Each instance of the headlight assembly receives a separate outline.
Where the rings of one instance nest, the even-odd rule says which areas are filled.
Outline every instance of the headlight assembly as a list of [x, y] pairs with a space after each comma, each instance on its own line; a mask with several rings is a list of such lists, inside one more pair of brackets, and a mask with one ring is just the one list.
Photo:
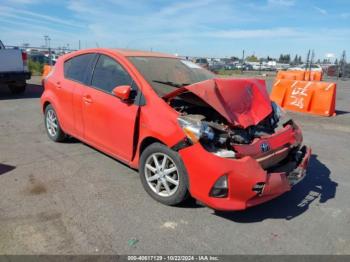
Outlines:
[[193, 142], [191, 143], [196, 143], [201, 139], [213, 140], [215, 135], [215, 134], [212, 128], [206, 124], [200, 121], [196, 121], [185, 116], [180, 116], [178, 119], [179, 124], [183, 130], [188, 139], [189, 139]]

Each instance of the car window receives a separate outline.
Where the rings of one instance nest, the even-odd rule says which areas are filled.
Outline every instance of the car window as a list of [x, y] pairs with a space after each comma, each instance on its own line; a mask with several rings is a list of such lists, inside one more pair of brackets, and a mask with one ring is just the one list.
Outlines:
[[86, 84], [88, 84], [89, 76], [89, 72], [91, 72], [92, 63], [95, 56], [95, 54], [84, 54], [72, 58], [64, 62], [64, 74], [65, 78], [66, 78], [80, 82]]
[[122, 85], [132, 85], [132, 79], [130, 76], [117, 61], [105, 55], [101, 55], [98, 60], [95, 67], [93, 76], [92, 81], [92, 86], [96, 87], [102, 90], [107, 92], [111, 92], [115, 87]]

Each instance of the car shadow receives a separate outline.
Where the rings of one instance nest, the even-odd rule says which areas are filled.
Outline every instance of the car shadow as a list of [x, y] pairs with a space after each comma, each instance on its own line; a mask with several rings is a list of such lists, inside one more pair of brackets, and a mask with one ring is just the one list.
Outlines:
[[2, 85], [0, 87], [0, 100], [6, 100], [19, 99], [36, 98], [40, 98], [43, 92], [44, 91], [42, 86], [41, 85], [33, 84], [28, 84], [27, 83], [25, 92], [21, 94], [12, 94], [7, 87], [8, 86]]
[[183, 202], [173, 207], [179, 208], [183, 208], [187, 209], [188, 208], [202, 208], [206, 207], [205, 205], [193, 198], [194, 197], [189, 196], [188, 199], [187, 199]]
[[290, 220], [302, 214], [308, 210], [311, 203], [318, 199], [318, 203], [324, 203], [335, 197], [338, 184], [330, 178], [331, 171], [322, 163], [318, 160], [317, 155], [312, 155], [309, 164], [308, 173], [306, 177], [289, 192], [269, 202], [243, 211], [229, 212], [214, 211], [214, 215], [239, 223], [250, 223], [259, 222], [268, 219], [283, 219]]
[[[62, 143], [69, 144], [73, 144], [82, 143], [84, 144], [84, 143], [75, 138], [75, 137], [70, 136]], [[89, 146], [91, 149], [97, 150], [95, 149], [93, 148]], [[86, 143], [85, 145], [86, 145], [88, 146]]]
[[338, 115], [349, 114], [350, 112], [348, 111], [337, 110], [335, 111], [336, 115]]
[[6, 173], [11, 171], [15, 169], [16, 167], [14, 166], [3, 164], [0, 163], [0, 175], [4, 175]]

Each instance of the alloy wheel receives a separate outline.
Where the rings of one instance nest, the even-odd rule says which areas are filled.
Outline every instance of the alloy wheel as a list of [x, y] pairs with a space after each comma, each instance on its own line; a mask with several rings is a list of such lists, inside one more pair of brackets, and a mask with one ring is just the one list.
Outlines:
[[158, 195], [164, 197], [168, 197], [173, 195], [177, 190], [179, 186], [179, 173], [174, 161], [167, 155], [163, 153], [152, 153], [147, 159], [145, 163], [145, 167], [144, 171], [145, 177], [149, 187]]
[[50, 136], [55, 137], [57, 135], [58, 129], [58, 122], [56, 114], [54, 110], [50, 109], [47, 111], [46, 118], [46, 125], [48, 132]]

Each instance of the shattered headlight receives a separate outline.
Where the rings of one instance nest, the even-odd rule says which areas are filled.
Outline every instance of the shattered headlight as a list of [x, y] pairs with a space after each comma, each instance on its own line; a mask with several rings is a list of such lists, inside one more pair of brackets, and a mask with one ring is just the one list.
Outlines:
[[185, 116], [181, 116], [178, 118], [178, 122], [188, 139], [189, 139], [194, 143], [196, 143], [201, 139], [213, 140], [215, 135], [214, 131], [210, 126], [205, 123], [201, 121], [196, 121]]
[[273, 111], [273, 118], [276, 124], [280, 119], [281, 119], [286, 117], [286, 113], [285, 112], [277, 103], [273, 102], [271, 104]]
[[272, 106], [276, 119], [279, 119], [285, 116], [285, 112], [277, 103], [273, 102], [272, 101]]

